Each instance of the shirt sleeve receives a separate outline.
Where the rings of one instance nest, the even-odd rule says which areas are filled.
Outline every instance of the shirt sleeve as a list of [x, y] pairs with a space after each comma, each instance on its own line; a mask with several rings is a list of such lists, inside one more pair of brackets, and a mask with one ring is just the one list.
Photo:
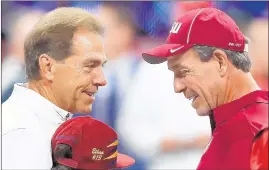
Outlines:
[[251, 169], [268, 169], [268, 127], [267, 129], [260, 131], [256, 136], [254, 141], [253, 141], [251, 153], [251, 159], [250, 161], [251, 165]]
[[44, 139], [44, 137], [39, 134], [35, 132], [31, 132], [26, 129], [16, 129], [6, 134], [2, 135], [2, 168], [5, 169], [51, 169], [52, 165], [52, 162], [50, 146], [50, 142]]

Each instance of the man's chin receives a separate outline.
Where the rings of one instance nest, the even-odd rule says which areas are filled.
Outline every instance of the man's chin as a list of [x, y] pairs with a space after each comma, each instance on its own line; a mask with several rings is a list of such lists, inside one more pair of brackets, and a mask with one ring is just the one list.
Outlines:
[[209, 110], [207, 109], [196, 109], [196, 113], [200, 116], [208, 116], [209, 114]]
[[92, 105], [88, 106], [87, 108], [84, 109], [86, 110], [82, 113], [87, 114], [88, 114], [92, 112]]
[[75, 113], [83, 114], [87, 114], [91, 113], [92, 109], [92, 105], [90, 104], [91, 105], [80, 107], [82, 108], [78, 109], [77, 110]]

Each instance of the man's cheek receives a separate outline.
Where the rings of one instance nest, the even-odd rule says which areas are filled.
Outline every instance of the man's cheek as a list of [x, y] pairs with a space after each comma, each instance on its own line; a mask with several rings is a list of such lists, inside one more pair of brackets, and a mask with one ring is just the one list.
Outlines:
[[183, 83], [185, 83], [185, 84], [188, 88], [193, 90], [197, 88], [198, 83], [196, 79], [194, 79], [196, 78], [192, 76], [188, 76], [183, 79], [184, 80]]
[[193, 78], [187, 78], [185, 82], [187, 87], [188, 87], [189, 90], [193, 91], [199, 95], [199, 96], [203, 94], [203, 87], [204, 89], [203, 85], [202, 80], [197, 79]]

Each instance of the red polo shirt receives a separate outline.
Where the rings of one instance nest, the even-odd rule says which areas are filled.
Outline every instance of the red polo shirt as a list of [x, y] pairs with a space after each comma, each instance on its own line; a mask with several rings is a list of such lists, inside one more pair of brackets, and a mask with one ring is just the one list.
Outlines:
[[208, 170], [227, 169], [231, 170], [240, 169], [250, 169], [250, 155], [252, 146], [252, 142], [255, 136], [263, 127], [268, 126], [268, 91], [256, 91], [246, 95], [239, 99], [229, 103], [223, 105], [213, 110], [211, 117], [211, 125], [214, 129], [213, 130], [212, 137], [207, 149], [201, 159], [197, 169], [200, 170]]

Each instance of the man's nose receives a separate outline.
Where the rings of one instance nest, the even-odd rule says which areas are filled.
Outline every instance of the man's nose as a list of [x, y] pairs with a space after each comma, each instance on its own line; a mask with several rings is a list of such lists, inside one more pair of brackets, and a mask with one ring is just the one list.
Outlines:
[[102, 67], [98, 72], [93, 80], [93, 85], [98, 86], [105, 86], [107, 83], [107, 81], [104, 73], [102, 69]]
[[186, 89], [186, 85], [183, 83], [181, 79], [176, 79], [178, 78], [174, 79], [174, 89], [175, 93], [181, 93], [182, 92]]

